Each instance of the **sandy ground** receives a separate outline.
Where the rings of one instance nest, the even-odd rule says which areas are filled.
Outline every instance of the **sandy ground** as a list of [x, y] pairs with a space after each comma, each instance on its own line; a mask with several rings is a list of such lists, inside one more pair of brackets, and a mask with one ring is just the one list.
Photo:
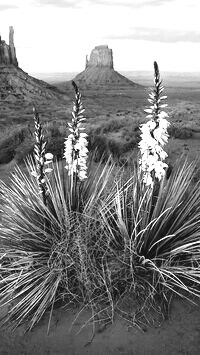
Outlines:
[[175, 355], [180, 354], [195, 355], [200, 354], [200, 306], [194, 306], [183, 300], [174, 300], [172, 305], [170, 318], [157, 327], [149, 327], [144, 331], [139, 330], [138, 328], [129, 326], [127, 322], [119, 318], [115, 319], [113, 324], [102, 331], [96, 333], [91, 343], [90, 342], [93, 332], [92, 326], [88, 326], [79, 331], [82, 325], [89, 315], [86, 311], [82, 313], [80, 317], [71, 329], [70, 328], [76, 314], [75, 310], [66, 310], [62, 308], [54, 311], [50, 331], [47, 336], [48, 315], [47, 314], [35, 328], [31, 332], [24, 334], [24, 328], [20, 327], [15, 332], [11, 332], [3, 330], [0, 331], [0, 355], [83, 355], [87, 354], [110, 355], [117, 355], [121, 354], [126, 355]]

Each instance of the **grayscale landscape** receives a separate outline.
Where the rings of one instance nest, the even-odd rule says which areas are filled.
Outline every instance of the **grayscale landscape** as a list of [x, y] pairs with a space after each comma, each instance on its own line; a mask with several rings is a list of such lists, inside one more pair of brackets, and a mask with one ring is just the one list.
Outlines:
[[[0, 3], [0, 355], [199, 355], [200, 351], [200, 89], [200, 49], [199, 4], [197, 0], [135, 0], [131, 1], [105, 0], [84, 1], [50, 0], [9, 1]], [[153, 159], [157, 159], [153, 170], [149, 170]], [[148, 139], [145, 143], [145, 133], [141, 136], [144, 126]], [[142, 153], [141, 140], [147, 149]]]

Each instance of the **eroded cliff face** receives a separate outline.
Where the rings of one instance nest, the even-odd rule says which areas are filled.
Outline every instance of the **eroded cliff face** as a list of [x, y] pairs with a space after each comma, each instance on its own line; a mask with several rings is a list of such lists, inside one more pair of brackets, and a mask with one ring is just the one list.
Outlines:
[[113, 54], [112, 49], [109, 49], [107, 45], [103, 45], [99, 46], [96, 46], [92, 51], [90, 57], [90, 59], [86, 61], [86, 68], [91, 68], [98, 67], [102, 68], [103, 67], [113, 69]]
[[10, 26], [9, 29], [9, 45], [3, 40], [2, 40], [0, 35], [0, 65], [11, 65], [18, 66], [18, 60], [17, 62], [16, 52], [14, 44], [14, 30], [12, 26]]
[[54, 102], [62, 101], [68, 98], [62, 94], [56, 88], [48, 84], [43, 81], [36, 79], [32, 77], [22, 70], [18, 65], [14, 43], [14, 31], [12, 25], [9, 29], [9, 44], [0, 38], [0, 100], [4, 101], [3, 109], [5, 109], [7, 104], [19, 102], [23, 104], [25, 102], [32, 102], [35, 100], [38, 102], [46, 102], [51, 100]]

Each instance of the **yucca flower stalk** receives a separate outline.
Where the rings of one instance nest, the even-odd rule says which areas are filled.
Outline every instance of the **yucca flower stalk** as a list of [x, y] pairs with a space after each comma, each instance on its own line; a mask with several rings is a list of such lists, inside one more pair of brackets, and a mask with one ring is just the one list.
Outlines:
[[80, 203], [79, 195], [80, 183], [87, 178], [87, 165], [88, 151], [87, 147], [88, 143], [86, 138], [87, 134], [83, 132], [85, 128], [80, 126], [85, 119], [83, 115], [84, 110], [81, 100], [81, 94], [76, 84], [73, 80], [72, 82], [75, 92], [75, 101], [73, 102], [72, 117], [72, 121], [68, 123], [68, 129], [70, 133], [66, 139], [64, 143], [64, 157], [66, 161], [66, 165], [65, 167], [68, 172], [70, 189], [69, 203], [72, 209], [77, 209]]
[[42, 196], [43, 201], [46, 206], [47, 191], [47, 188], [45, 180], [45, 174], [51, 172], [52, 170], [53, 169], [48, 166], [52, 163], [53, 155], [50, 153], [46, 153], [46, 141], [44, 140], [44, 136], [42, 133], [42, 126], [40, 122], [40, 118], [38, 113], [35, 107], [33, 109], [34, 114], [35, 128], [35, 136], [36, 142], [34, 148], [34, 156], [36, 164], [35, 166], [36, 170], [32, 172], [32, 175], [36, 177], [38, 182], [39, 190], [39, 192]]
[[158, 66], [157, 62], [154, 62], [154, 82], [155, 86], [150, 92], [148, 100], [151, 104], [149, 108], [144, 111], [149, 114], [145, 117], [150, 120], [146, 123], [141, 125], [140, 129], [142, 133], [141, 134], [141, 140], [139, 146], [141, 154], [140, 165], [141, 170], [143, 173], [143, 177], [144, 183], [148, 186], [153, 186], [154, 177], [160, 181], [163, 176], [165, 175], [165, 171], [168, 165], [164, 161], [168, 155], [163, 148], [168, 141], [168, 135], [167, 130], [169, 123], [167, 119], [168, 115], [163, 109], [168, 105], [161, 102], [167, 98], [167, 96], [161, 96], [164, 88], [160, 79], [160, 75]]
[[87, 179], [87, 158], [88, 152], [87, 145], [88, 143], [86, 138], [87, 134], [82, 131], [86, 128], [80, 127], [81, 123], [86, 120], [82, 114], [85, 110], [83, 107], [81, 100], [81, 94], [76, 84], [73, 80], [72, 82], [75, 92], [75, 100], [72, 112], [72, 119], [71, 123], [68, 123], [70, 133], [68, 137], [65, 142], [65, 146], [64, 157], [66, 160], [66, 165], [65, 167], [68, 171], [68, 175], [72, 176], [76, 175], [80, 181]]

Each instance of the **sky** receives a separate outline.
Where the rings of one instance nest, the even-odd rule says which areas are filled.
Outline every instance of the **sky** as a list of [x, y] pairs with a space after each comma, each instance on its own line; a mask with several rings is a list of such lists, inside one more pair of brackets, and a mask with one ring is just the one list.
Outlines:
[[29, 73], [66, 72], [79, 72], [84, 70], [86, 54], [90, 55], [91, 51], [95, 46], [107, 44], [113, 50], [114, 64], [115, 69], [119, 71], [149, 71], [153, 70], [153, 61], [157, 61], [161, 71], [200, 72], [200, 0], [195, 0], [0, 0], [0, 35], [8, 44], [9, 26], [14, 26], [14, 37], [17, 56], [20, 68]]

